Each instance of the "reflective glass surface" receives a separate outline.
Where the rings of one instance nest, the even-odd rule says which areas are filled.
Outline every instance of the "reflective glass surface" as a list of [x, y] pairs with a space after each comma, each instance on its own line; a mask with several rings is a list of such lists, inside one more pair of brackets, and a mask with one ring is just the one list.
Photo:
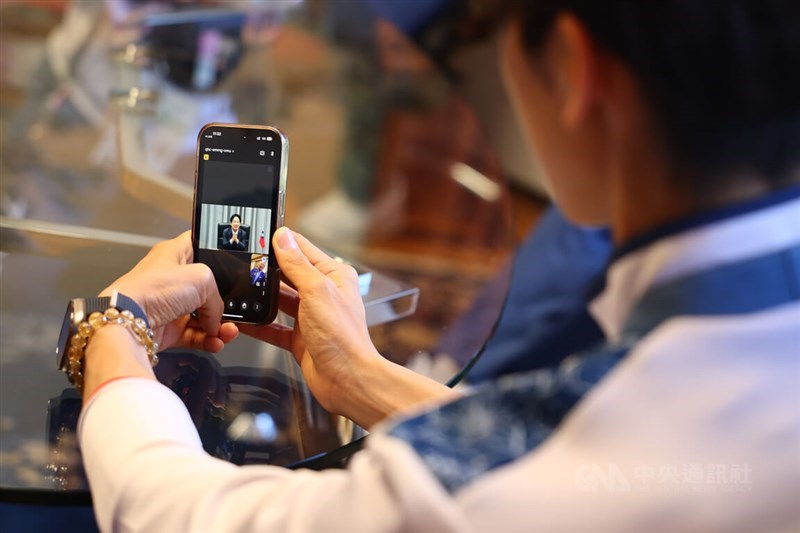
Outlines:
[[[250, 10], [236, 9], [236, 2], [158, 10], [123, 2], [64, 3], [63, 10], [33, 5], [2, 5], [0, 44], [6, 56], [1, 72], [0, 239], [0, 487], [66, 491], [86, 490], [74, 433], [81, 401], [55, 366], [55, 346], [68, 298], [95, 294], [135, 264], [153, 243], [187, 230], [191, 224], [196, 134], [209, 121], [269, 124], [285, 130], [291, 142], [286, 207], [286, 224], [362, 270], [363, 292], [373, 341], [384, 356], [413, 368], [437, 369], [439, 379], [451, 378], [486, 342], [500, 313], [506, 289], [506, 266], [513, 242], [509, 192], [475, 114], [434, 58], [388, 20], [375, 15], [362, 2], [255, 2]], [[218, 356], [189, 352], [164, 353], [157, 375], [185, 401], [210, 453], [234, 462], [290, 465], [337, 448], [362, 434], [349, 421], [325, 412], [311, 396], [290, 353], [241, 337]], [[480, 291], [492, 287], [478, 312], [470, 307]]]

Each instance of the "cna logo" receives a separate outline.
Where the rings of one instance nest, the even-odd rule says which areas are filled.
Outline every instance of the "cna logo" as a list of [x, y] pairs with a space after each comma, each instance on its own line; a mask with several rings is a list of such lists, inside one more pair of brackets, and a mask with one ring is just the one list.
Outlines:
[[602, 490], [610, 492], [631, 492], [631, 484], [618, 465], [613, 464], [587, 464], [579, 466], [575, 473], [575, 483], [578, 490], [585, 492], [597, 492]]
[[625, 475], [619, 465], [612, 463], [607, 464], [591, 463], [576, 467], [574, 479], [577, 489], [586, 492], [597, 492], [602, 491], [619, 493], [638, 492], [688, 492], [697, 493], [720, 492], [749, 492], [754, 484], [753, 471], [748, 463], [690, 463], [638, 464], [632, 468], [633, 472], [631, 478]]

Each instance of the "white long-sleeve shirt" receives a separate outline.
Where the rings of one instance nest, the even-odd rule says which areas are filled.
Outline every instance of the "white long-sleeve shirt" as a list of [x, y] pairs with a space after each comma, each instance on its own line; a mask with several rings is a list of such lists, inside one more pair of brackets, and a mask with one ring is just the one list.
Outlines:
[[[551, 437], [521, 459], [491, 471], [450, 495], [409, 445], [378, 428], [347, 470], [293, 471], [271, 466], [235, 466], [206, 455], [183, 403], [164, 386], [147, 380], [125, 379], [106, 385], [84, 409], [78, 430], [99, 524], [104, 531], [530, 531], [798, 531], [800, 520], [800, 304], [793, 303], [746, 315], [681, 317], [668, 320], [651, 332], [577, 405]], [[617, 338], [629, 312], [647, 288], [696, 271], [741, 260], [800, 243], [800, 200], [794, 200], [667, 237], [625, 256], [612, 265], [605, 290], [591, 307], [609, 338]]]

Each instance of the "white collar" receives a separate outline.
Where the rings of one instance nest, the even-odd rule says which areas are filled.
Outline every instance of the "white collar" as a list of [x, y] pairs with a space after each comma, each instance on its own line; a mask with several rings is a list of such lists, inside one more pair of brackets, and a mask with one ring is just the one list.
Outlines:
[[635, 305], [648, 289], [664, 282], [722, 265], [754, 257], [800, 243], [800, 198], [762, 209], [726, 219], [663, 238], [643, 248], [625, 255], [613, 263], [607, 272], [606, 285], [602, 292], [589, 303], [589, 310], [610, 341], [618, 341], [623, 327]]

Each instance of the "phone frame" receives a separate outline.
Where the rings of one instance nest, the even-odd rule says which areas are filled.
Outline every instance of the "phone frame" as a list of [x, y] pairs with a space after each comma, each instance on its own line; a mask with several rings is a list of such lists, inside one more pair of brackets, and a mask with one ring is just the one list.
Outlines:
[[223, 313], [223, 320], [239, 323], [260, 325], [274, 321], [278, 312], [278, 300], [280, 289], [280, 269], [275, 258], [272, 243], [272, 236], [277, 229], [284, 225], [286, 188], [288, 173], [289, 142], [285, 132], [273, 126], [246, 124], [223, 123], [213, 122], [203, 126], [198, 133], [196, 145], [192, 220], [191, 233], [193, 252], [193, 261], [197, 256], [200, 248], [197, 223], [200, 209], [198, 190], [198, 185], [201, 156], [201, 142], [206, 131], [210, 129], [220, 129], [251, 130], [274, 135], [280, 140], [280, 161], [278, 166], [278, 184], [277, 193], [270, 208], [275, 214], [275, 223], [270, 229], [270, 233], [267, 237], [268, 241], [268, 283], [267, 288], [269, 293], [264, 301], [264, 305], [270, 307], [264, 311], [263, 319], [253, 320], [246, 320], [235, 315]]

